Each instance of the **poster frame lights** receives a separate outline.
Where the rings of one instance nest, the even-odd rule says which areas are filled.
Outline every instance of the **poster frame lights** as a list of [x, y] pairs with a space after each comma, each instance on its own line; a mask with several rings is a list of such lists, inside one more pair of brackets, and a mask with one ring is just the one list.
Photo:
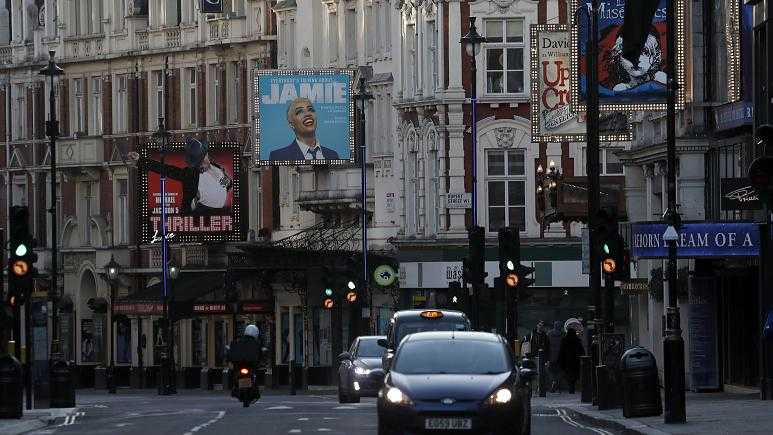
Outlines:
[[[298, 69], [294, 70], [256, 70], [253, 74], [253, 112], [254, 144], [253, 161], [255, 165], [295, 166], [300, 165], [341, 165], [355, 162], [355, 126], [354, 83], [355, 69]], [[300, 124], [292, 124], [290, 111], [296, 102], [308, 98], [308, 105], [305, 111], [314, 113], [314, 122], [312, 134], [319, 147], [316, 152], [322, 152], [322, 157], [313, 158], [303, 153], [301, 149], [311, 150], [299, 140], [299, 130], [309, 126], [305, 117], [294, 120]], [[304, 108], [299, 108], [299, 117], [303, 116]]]
[[[627, 90], [611, 90], [600, 85], [599, 90], [600, 112], [617, 111], [635, 112], [642, 111], [667, 111], [667, 97], [666, 86], [662, 83], [662, 91], [653, 92], [651, 86], [646, 91], [641, 86], [658, 81], [657, 76], [648, 82], [639, 84]], [[652, 24], [658, 23], [663, 28], [666, 19], [662, 15], [663, 4], [667, 6], [669, 1], [675, 1], [676, 53], [675, 63], [676, 73], [676, 110], [684, 110], [688, 93], [686, 60], [689, 54], [687, 27], [687, 0], [661, 0]], [[580, 38], [580, 29], [588, 26], [588, 14], [584, 11], [591, 8], [589, 0], [570, 0], [570, 10], [578, 12], [571, 15], [570, 43], [572, 52], [571, 71], [572, 76], [578, 79], [571, 82], [571, 101], [573, 101], [577, 111], [582, 112], [587, 111], [585, 100], [581, 99], [580, 88], [584, 74], [580, 71], [586, 67], [581, 59], [581, 49], [585, 51], [585, 40]], [[605, 51], [603, 47], [605, 37], [610, 38], [604, 30], [615, 26], [622, 26], [624, 13], [620, 9], [625, 7], [625, 2], [639, 0], [600, 0], [600, 14], [599, 21], [600, 47], [598, 67], [600, 81], [603, 81], [604, 74], [602, 57], [611, 50]], [[657, 41], [663, 47], [667, 36]], [[666, 59], [661, 59], [662, 71], [665, 67]], [[638, 88], [643, 90], [634, 92]]]
[[[171, 242], [206, 243], [244, 240], [245, 236], [241, 218], [241, 193], [240, 189], [242, 144], [231, 141], [208, 141], [202, 139], [193, 142], [205, 143], [207, 147], [204, 152], [226, 175], [212, 185], [221, 185], [225, 182], [231, 185], [226, 190], [225, 202], [220, 203], [224, 208], [223, 212], [185, 213], [183, 204], [186, 190], [183, 182], [168, 172], [166, 182], [167, 201], [172, 203], [167, 208], [167, 240]], [[137, 165], [139, 186], [138, 206], [136, 211], [139, 242], [143, 244], [160, 244], [161, 240], [160, 219], [161, 213], [152, 211], [151, 205], [160, 202], [152, 198], [160, 194], [160, 189], [149, 192], [151, 185], [159, 182], [160, 174], [155, 170], [149, 170], [148, 158], [160, 164], [160, 145], [153, 142], [145, 142], [138, 147], [139, 161]], [[191, 170], [188, 152], [186, 147], [191, 138], [184, 142], [176, 141], [166, 145], [165, 162], [168, 166], [175, 166], [186, 171]], [[217, 193], [217, 189], [210, 189], [205, 193], [216, 201], [222, 201], [222, 192]], [[199, 183], [197, 198], [204, 196]], [[152, 172], [154, 180], [150, 181]], [[204, 200], [200, 200], [199, 204], [203, 204]], [[154, 226], [153, 220], [158, 221]], [[179, 201], [174, 200], [179, 196]]]
[[[569, 46], [569, 26], [564, 24], [531, 24], [530, 29], [530, 98], [531, 142], [585, 142], [587, 138], [587, 126], [584, 120], [584, 113], [577, 111], [571, 97], [570, 85], [572, 81], [570, 61], [572, 55]], [[624, 112], [600, 113], [601, 121], [613, 123], [624, 118], [624, 128], [601, 132], [600, 140], [604, 142], [623, 142], [632, 140], [633, 132], [629, 114]], [[550, 48], [542, 45], [543, 37], [550, 40]], [[547, 127], [550, 123], [556, 123], [554, 130]], [[553, 40], [560, 37], [560, 41]]]

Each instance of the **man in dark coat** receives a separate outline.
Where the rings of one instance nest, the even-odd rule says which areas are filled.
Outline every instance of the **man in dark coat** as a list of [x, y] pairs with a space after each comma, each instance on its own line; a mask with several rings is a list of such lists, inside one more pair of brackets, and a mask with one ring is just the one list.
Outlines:
[[584, 349], [573, 328], [568, 328], [566, 334], [561, 343], [561, 347], [559, 355], [559, 365], [564, 374], [568, 384], [570, 394], [574, 394], [575, 390], [575, 384], [579, 378], [580, 366], [580, 356], [584, 355]]
[[188, 166], [182, 168], [162, 163], [158, 161], [142, 157], [137, 152], [128, 152], [129, 164], [136, 164], [140, 170], [152, 171], [160, 174], [165, 173], [168, 178], [181, 182], [183, 187], [183, 195], [181, 208], [182, 214], [209, 215], [227, 213], [226, 206], [228, 191], [232, 189], [233, 182], [232, 178], [225, 169], [210, 159], [208, 145], [206, 141], [190, 138], [185, 147], [185, 159]]
[[317, 117], [315, 109], [311, 101], [303, 96], [292, 101], [288, 107], [287, 120], [290, 127], [294, 132], [295, 138], [288, 146], [271, 151], [269, 155], [269, 160], [274, 161], [326, 160], [339, 160], [339, 155], [335, 150], [322, 146], [316, 137]]
[[553, 321], [553, 328], [548, 333], [549, 350], [548, 361], [548, 373], [550, 374], [551, 382], [551, 392], [555, 393], [558, 390], [560, 390], [560, 372], [559, 361], [561, 342], [563, 338], [562, 329], [562, 325], [560, 321]]
[[541, 349], [545, 358], [549, 357], [550, 349], [550, 344], [546, 330], [544, 321], [540, 320], [535, 328], [532, 332], [530, 340], [531, 353], [536, 357]]

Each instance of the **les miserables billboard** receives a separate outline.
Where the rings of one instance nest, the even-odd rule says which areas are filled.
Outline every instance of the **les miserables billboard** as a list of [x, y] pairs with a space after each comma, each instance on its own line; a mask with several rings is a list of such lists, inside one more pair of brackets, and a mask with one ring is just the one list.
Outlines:
[[161, 243], [162, 204], [161, 174], [166, 173], [165, 203], [167, 240], [185, 242], [207, 242], [238, 241], [243, 239], [240, 217], [240, 195], [239, 182], [241, 145], [234, 142], [211, 142], [190, 138], [184, 143], [169, 143], [162, 161], [159, 145], [149, 144], [141, 146], [138, 153], [130, 153], [130, 159], [134, 159], [140, 172], [139, 226], [141, 243]]

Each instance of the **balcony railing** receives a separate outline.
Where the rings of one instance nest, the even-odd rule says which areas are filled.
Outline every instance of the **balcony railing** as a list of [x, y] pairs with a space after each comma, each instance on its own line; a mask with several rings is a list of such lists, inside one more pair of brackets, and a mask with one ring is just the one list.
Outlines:
[[13, 55], [12, 48], [9, 46], [2, 46], [4, 47], [0, 47], [0, 64], [6, 65], [8, 64], [12, 64], [13, 62]]
[[166, 47], [170, 48], [181, 47], [181, 33], [179, 27], [174, 29], [170, 29], [166, 31]]

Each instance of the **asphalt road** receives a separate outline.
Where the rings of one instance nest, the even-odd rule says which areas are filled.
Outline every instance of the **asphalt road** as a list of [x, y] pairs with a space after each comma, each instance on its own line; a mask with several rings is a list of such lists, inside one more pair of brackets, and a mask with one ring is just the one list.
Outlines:
[[[360, 404], [339, 404], [335, 396], [327, 392], [317, 395], [264, 395], [260, 401], [248, 408], [243, 408], [241, 403], [221, 392], [181, 391], [179, 395], [162, 397], [151, 391], [122, 390], [116, 395], [97, 393], [82, 393], [77, 398], [79, 410], [75, 417], [60, 421], [42, 430], [31, 432], [36, 435], [51, 434], [124, 434], [153, 435], [157, 434], [180, 435], [245, 434], [273, 435], [322, 433], [335, 434], [376, 434], [376, 414], [375, 399], [364, 398]], [[590, 427], [574, 420], [560, 410], [547, 407], [534, 398], [532, 428], [534, 434], [558, 434], [563, 435], [586, 434], [610, 435], [613, 431]]]

